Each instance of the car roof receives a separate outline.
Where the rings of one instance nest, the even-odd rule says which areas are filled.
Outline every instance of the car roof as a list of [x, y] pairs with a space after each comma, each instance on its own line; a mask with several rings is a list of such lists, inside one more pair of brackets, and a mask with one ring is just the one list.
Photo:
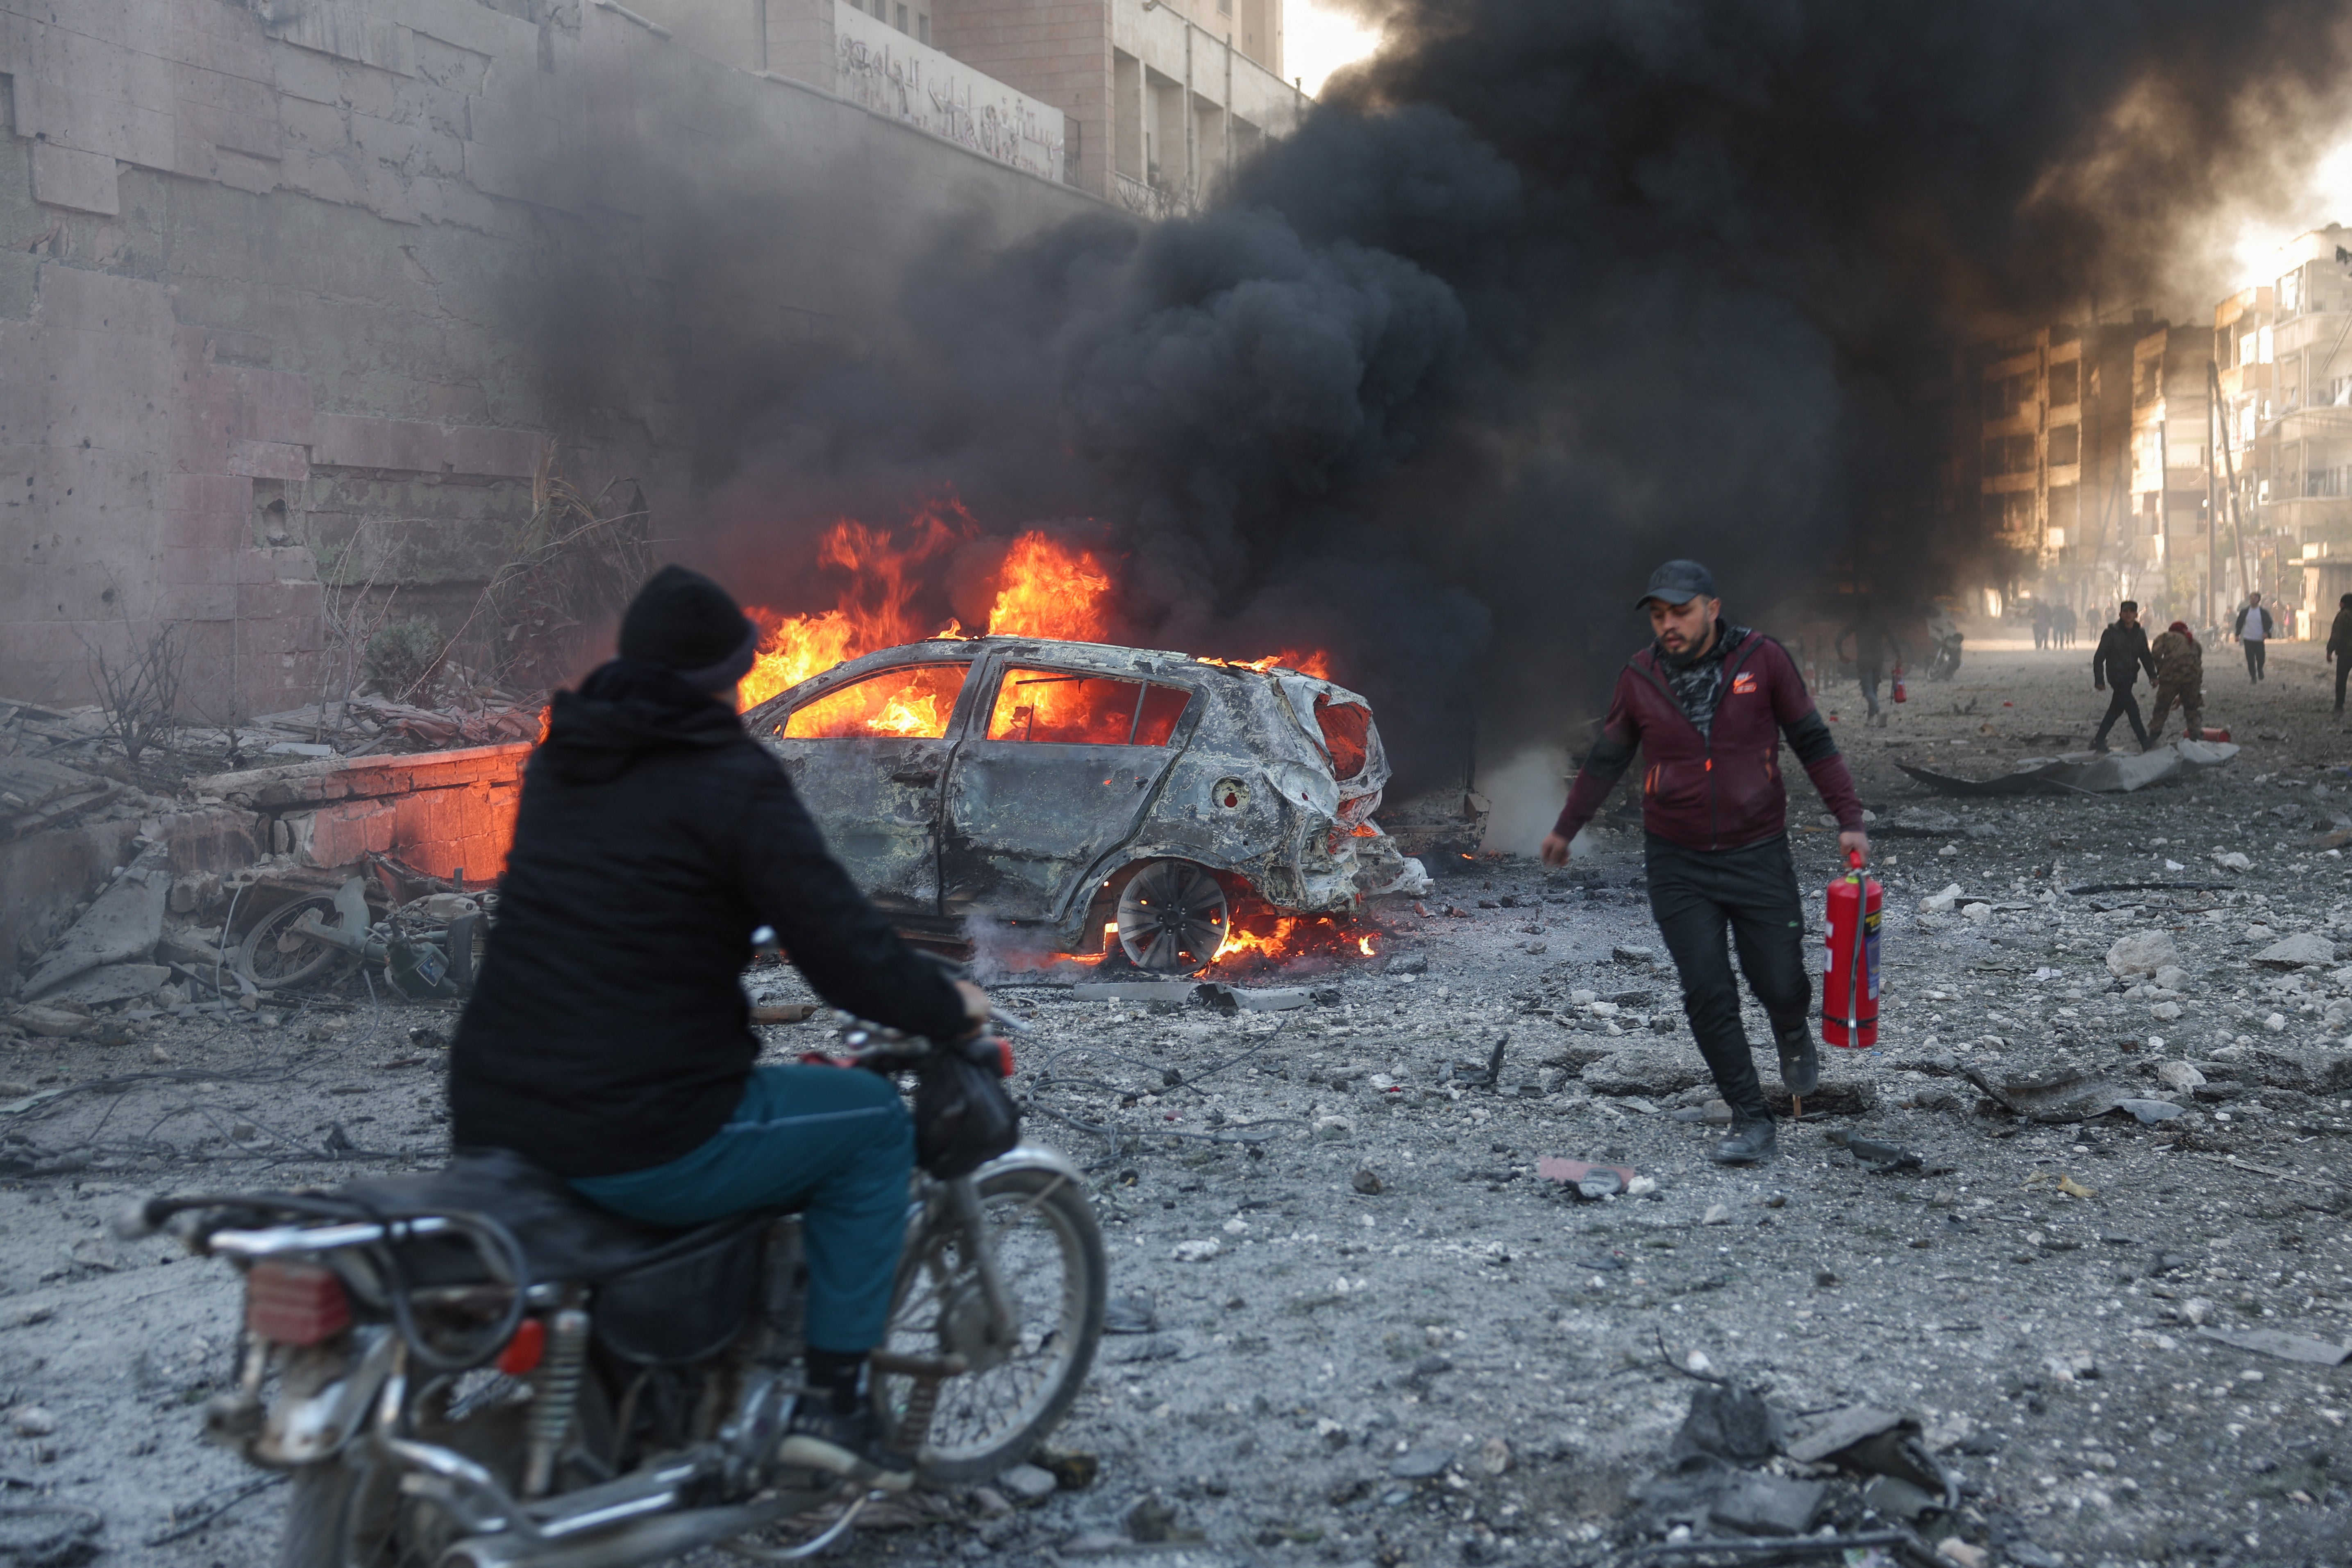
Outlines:
[[978, 658], [992, 651], [1108, 674], [1171, 677], [1188, 672], [1199, 675], [1213, 673], [1276, 684], [1301, 683], [1328, 697], [1328, 701], [1370, 706], [1363, 697], [1333, 682], [1283, 667], [1200, 657], [1186, 653], [1073, 640], [1003, 636], [943, 637], [874, 650], [832, 667], [761, 702], [744, 716], [748, 723], [808, 694], [859, 678], [870, 672], [903, 665]]

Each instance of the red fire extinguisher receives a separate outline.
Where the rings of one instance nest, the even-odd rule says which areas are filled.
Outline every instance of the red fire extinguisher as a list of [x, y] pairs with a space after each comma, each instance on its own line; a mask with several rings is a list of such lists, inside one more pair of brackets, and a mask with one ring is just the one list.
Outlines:
[[1892, 681], [1892, 700], [1896, 703], [1905, 703], [1907, 700], [1904, 668], [1898, 663], [1894, 667]]
[[1829, 966], [1823, 984], [1822, 1037], [1828, 1045], [1844, 1048], [1872, 1048], [1875, 1046], [1879, 1001], [1879, 952], [1883, 889], [1877, 881], [1863, 877], [1861, 852], [1849, 852], [1850, 872], [1830, 883], [1827, 895]]

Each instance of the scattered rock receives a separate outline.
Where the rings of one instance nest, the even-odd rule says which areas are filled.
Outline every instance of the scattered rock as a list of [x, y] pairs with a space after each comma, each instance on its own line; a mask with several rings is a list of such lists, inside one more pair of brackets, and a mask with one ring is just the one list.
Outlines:
[[1385, 972], [1393, 974], [1423, 974], [1427, 973], [1428, 962], [1426, 954], [1418, 952], [1393, 955], [1385, 963]]
[[1368, 1195], [1377, 1195], [1384, 1189], [1381, 1176], [1367, 1166], [1356, 1171], [1350, 1180], [1353, 1190], [1359, 1194]]
[[9, 1021], [28, 1033], [52, 1038], [70, 1038], [78, 1037], [95, 1026], [95, 1021], [88, 1016], [46, 1006], [23, 1006], [10, 1015]]
[[1707, 1226], [1717, 1226], [1729, 1225], [1731, 1216], [1729, 1209], [1725, 1205], [1717, 1204], [1709, 1206], [1705, 1213], [1701, 1224]]
[[1024, 1463], [1011, 1468], [995, 1478], [996, 1484], [1017, 1501], [1033, 1504], [1043, 1500], [1056, 1491], [1058, 1484], [1054, 1475], [1036, 1465]]
[[1993, 914], [1990, 905], [1981, 902], [1972, 902], [1962, 907], [1959, 912], [1965, 919], [1980, 925], [1989, 921]]
[[2157, 1070], [2158, 1080], [2165, 1087], [2179, 1091], [2190, 1090], [2208, 1082], [2205, 1076], [2194, 1066], [2186, 1061], [2173, 1060], [2158, 1064]]
[[43, 1406], [27, 1405], [16, 1406], [8, 1413], [9, 1428], [16, 1436], [26, 1437], [47, 1436], [55, 1433], [57, 1426], [56, 1417]]
[[2169, 933], [2159, 930], [2130, 933], [2117, 940], [2109, 949], [2105, 961], [2110, 973], [2119, 977], [2152, 977], [2164, 968], [2179, 968], [2179, 952]]
[[2339, 1366], [2352, 1357], [2352, 1346], [2267, 1329], [2234, 1330], [2200, 1326], [2200, 1336], [2247, 1351], [2305, 1363], [2331, 1367]]
[[1752, 1535], [1795, 1536], [1808, 1531], [1820, 1511], [1828, 1489], [1827, 1482], [1794, 1480], [1765, 1474], [1747, 1474], [1737, 1477], [1710, 1505], [1709, 1517], [1717, 1524]]
[[1214, 1239], [1191, 1240], [1179, 1243], [1172, 1248], [1171, 1256], [1177, 1262], [1205, 1262], [1218, 1257], [1223, 1251], [1222, 1244]]
[[2335, 962], [2335, 945], [2325, 935], [2306, 932], [2285, 937], [2254, 955], [2252, 962], [2264, 967], [2285, 970], [2330, 965]]
[[2224, 869], [2238, 871], [2251, 870], [2252, 862], [2247, 856], [2240, 852], [2215, 852], [2211, 858], [2216, 866]]
[[1622, 964], [1654, 964], [1656, 961], [1655, 951], [1646, 946], [1633, 944], [1620, 943], [1612, 946], [1612, 962]]
[[1937, 1548], [1937, 1554], [1950, 1561], [1961, 1568], [1984, 1568], [1989, 1560], [1989, 1553], [1985, 1548], [1969, 1542], [1958, 1536], [1950, 1536], [1939, 1542]]
[[1479, 1467], [1489, 1476], [1499, 1476], [1508, 1471], [1513, 1466], [1514, 1457], [1508, 1443], [1501, 1436], [1488, 1437], [1482, 1446], [1479, 1457]]
[[1390, 1466], [1388, 1473], [1391, 1479], [1414, 1481], [1433, 1479], [1444, 1475], [1452, 1463], [1452, 1452], [1442, 1447], [1427, 1447], [1409, 1449], [1396, 1458]]
[[1922, 899], [1918, 907], [1922, 913], [1937, 914], [1948, 912], [1956, 907], [1963, 894], [1962, 886], [1953, 882], [1938, 892]]

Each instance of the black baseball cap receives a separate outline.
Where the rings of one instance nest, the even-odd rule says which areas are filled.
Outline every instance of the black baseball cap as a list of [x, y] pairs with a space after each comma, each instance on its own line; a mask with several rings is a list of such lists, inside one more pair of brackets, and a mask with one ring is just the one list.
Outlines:
[[1700, 596], [1716, 597], [1717, 591], [1710, 571], [1700, 563], [1687, 559], [1667, 561], [1654, 571], [1644, 593], [1637, 598], [1634, 608], [1639, 609], [1654, 597], [1672, 605], [1680, 605]]

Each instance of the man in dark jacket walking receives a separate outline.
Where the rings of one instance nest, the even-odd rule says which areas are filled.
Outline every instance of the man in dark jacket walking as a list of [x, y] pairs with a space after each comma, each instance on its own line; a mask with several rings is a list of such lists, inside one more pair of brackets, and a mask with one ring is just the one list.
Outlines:
[[2133, 691], [2139, 670], [2145, 667], [2152, 679], [2158, 675], [2145, 630], [2137, 622], [2138, 605], [2134, 601], [2123, 601], [2116, 620], [2105, 628], [2095, 651], [2093, 665], [2095, 690], [2112, 689], [2111, 704], [2095, 733], [2092, 750], [2104, 752], [2109, 749], [2106, 737], [2118, 717], [2127, 717], [2144, 752], [2152, 744]]
[[876, 1022], [941, 1040], [967, 1037], [989, 1016], [984, 993], [952, 982], [903, 942], [834, 859], [778, 763], [741, 728], [734, 689], [752, 661], [756, 630], [718, 584], [672, 565], [646, 583], [622, 620], [618, 658], [553, 700], [548, 733], [528, 763], [485, 967], [453, 1041], [449, 1093], [456, 1145], [511, 1149], [545, 1166], [595, 1203], [646, 1222], [684, 1226], [771, 1205], [801, 1206], [809, 1272], [805, 1313], [809, 1380], [827, 1396], [797, 1401], [778, 1458], [893, 1489], [911, 1482], [913, 1462], [887, 1449], [863, 1390], [866, 1354], [881, 1339], [901, 1243], [912, 1157], [912, 1125], [894, 1086], [879, 1075], [822, 1066], [753, 1066], [761, 1049], [740, 980], [756, 928], [772, 925], [796, 966], [827, 1002]]
[[1685, 1012], [1704, 1058], [1733, 1114], [1732, 1129], [1713, 1157], [1726, 1163], [1762, 1161], [1776, 1151], [1776, 1131], [1744, 1031], [1726, 932], [1736, 938], [1739, 966], [1775, 1030], [1782, 1083], [1798, 1097], [1818, 1086], [1818, 1051], [1810, 1028], [1811, 983], [1801, 952], [1804, 916], [1786, 833], [1786, 798], [1778, 759], [1783, 737], [1839, 821], [1843, 848], [1868, 855], [1860, 804], [1848, 771], [1792, 660], [1778, 641], [1722, 619], [1711, 574], [1697, 563], [1679, 559], [1659, 567], [1637, 605], [1649, 613], [1655, 640], [1621, 671], [1607, 717], [1541, 854], [1547, 865], [1566, 865], [1574, 836], [1593, 817], [1639, 749], [1646, 762], [1643, 783], [1647, 883], [1654, 916], [1680, 975]]
[[2242, 642], [2251, 683], [2262, 681], [2265, 678], [2266, 641], [2275, 634], [2276, 624], [2270, 611], [2263, 605], [2261, 594], [2250, 594], [2248, 604], [2238, 612], [2233, 624], [2233, 633]]
[[2344, 711], [2347, 676], [2352, 676], [2352, 593], [2340, 596], [2339, 609], [2333, 621], [2326, 647], [2325, 658], [2336, 665], [2334, 713], [2340, 718]]

